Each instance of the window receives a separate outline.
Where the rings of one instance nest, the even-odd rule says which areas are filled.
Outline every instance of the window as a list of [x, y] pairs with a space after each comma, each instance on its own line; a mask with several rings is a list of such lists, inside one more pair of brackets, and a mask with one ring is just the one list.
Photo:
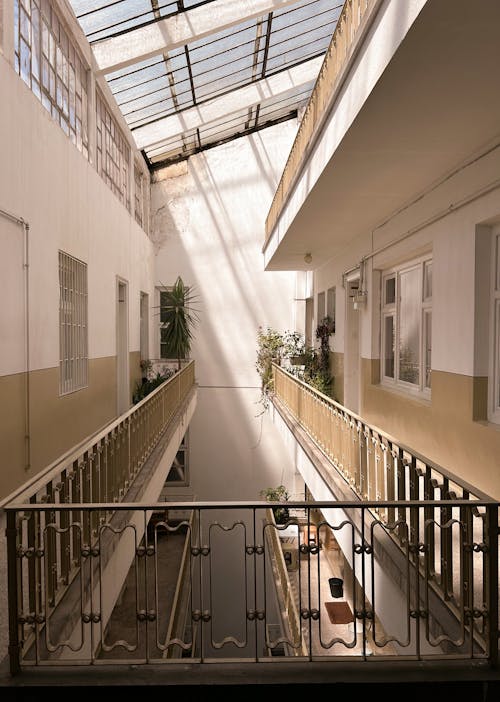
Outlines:
[[14, 35], [15, 69], [50, 114], [80, 151], [88, 158], [87, 91], [87, 69], [78, 51], [69, 36], [49, 0], [14, 0]]
[[325, 292], [320, 292], [322, 293], [318, 293], [317, 300], [317, 324], [325, 317], [326, 310], [325, 305]]
[[489, 418], [493, 421], [500, 422], [500, 230], [495, 228], [493, 237], [492, 266], [491, 315], [492, 343], [491, 352], [490, 395], [490, 407]]
[[183, 438], [166, 479], [166, 483], [169, 487], [174, 484], [184, 486], [189, 485], [189, 473], [188, 458], [189, 454], [188, 437], [188, 433], [187, 431]]
[[59, 316], [60, 338], [60, 395], [76, 391], [87, 386], [88, 382], [88, 336], [87, 311], [88, 307], [87, 290], [87, 268], [86, 264], [60, 251], [59, 256]]
[[140, 226], [143, 226], [143, 176], [141, 170], [136, 166], [134, 166], [134, 180], [135, 184], [134, 197], [134, 210], [135, 218], [137, 222]]
[[432, 259], [424, 258], [386, 272], [382, 275], [382, 377], [384, 381], [413, 391], [429, 394], [431, 386], [432, 313]]
[[327, 290], [327, 304], [326, 313], [328, 317], [333, 321], [333, 327], [335, 330], [336, 301], [336, 287], [332, 287]]
[[96, 91], [96, 141], [97, 171], [115, 194], [130, 212], [130, 188], [129, 183], [130, 161], [130, 148], [125, 138], [98, 91]]

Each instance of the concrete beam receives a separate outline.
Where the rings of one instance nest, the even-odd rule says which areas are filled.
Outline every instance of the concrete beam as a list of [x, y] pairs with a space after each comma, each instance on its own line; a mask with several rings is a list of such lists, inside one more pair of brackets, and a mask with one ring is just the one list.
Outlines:
[[184, 45], [243, 22], [252, 18], [282, 9], [297, 2], [299, 0], [232, 0], [216, 0], [208, 6], [204, 5], [182, 13], [130, 31], [123, 34], [96, 42], [92, 46], [99, 72], [108, 74], [117, 70]]
[[256, 105], [266, 100], [285, 95], [295, 90], [302, 85], [316, 79], [323, 61], [323, 57], [317, 57], [292, 68], [246, 86], [201, 104], [143, 126], [139, 127], [132, 131], [138, 149], [144, 149], [196, 128]]

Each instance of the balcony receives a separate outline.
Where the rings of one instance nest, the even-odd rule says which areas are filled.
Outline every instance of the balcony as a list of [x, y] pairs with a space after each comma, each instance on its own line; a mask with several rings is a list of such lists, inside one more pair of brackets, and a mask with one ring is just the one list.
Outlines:
[[[388, 219], [450, 176], [459, 174], [461, 167], [486, 154], [497, 138], [500, 100], [491, 101], [490, 66], [495, 63], [494, 28], [500, 20], [500, 8], [497, 3], [487, 3], [478, 14], [466, 0], [447, 1], [425, 0], [413, 3], [348, 0], [344, 6], [267, 216], [263, 251], [266, 270], [311, 270], [347, 249], [353, 242], [374, 232], [373, 247], [386, 244], [378, 230]], [[307, 252], [312, 256], [310, 264], [303, 259]]]
[[[110, 428], [50, 470], [6, 505], [9, 575], [9, 685], [49, 685], [70, 675], [73, 685], [90, 674], [94, 685], [119, 684], [122, 669], [133, 684], [144, 685], [145, 666], [158, 684], [182, 684], [183, 679], [227, 681], [236, 674], [287, 683], [299, 674], [315, 682], [331, 681], [348, 674], [351, 680], [382, 678], [400, 679], [390, 666], [397, 661], [404, 678], [419, 680], [461, 678], [464, 682], [496, 680], [498, 645], [498, 503], [451, 476], [275, 365], [273, 404], [298, 437], [301, 431], [323, 456], [323, 474], [316, 476], [341, 498], [287, 502], [290, 518], [283, 524], [274, 519], [276, 503], [153, 502], [137, 484], [154, 451], [193, 391], [194, 368], [188, 366]], [[106, 500], [114, 489], [123, 499]], [[137, 500], [129, 500], [136, 488]]]

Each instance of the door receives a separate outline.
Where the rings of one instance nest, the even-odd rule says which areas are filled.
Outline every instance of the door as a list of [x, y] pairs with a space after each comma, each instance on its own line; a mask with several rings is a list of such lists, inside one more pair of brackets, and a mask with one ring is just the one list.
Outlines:
[[356, 413], [359, 413], [360, 371], [360, 315], [359, 310], [354, 307], [353, 301], [353, 297], [359, 288], [359, 274], [358, 277], [351, 278], [346, 281], [346, 315], [344, 369], [344, 403], [346, 407]]

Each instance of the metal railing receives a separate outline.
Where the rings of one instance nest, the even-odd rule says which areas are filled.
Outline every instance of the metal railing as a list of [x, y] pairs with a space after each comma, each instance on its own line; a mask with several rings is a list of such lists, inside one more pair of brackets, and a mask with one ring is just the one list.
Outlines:
[[[269, 514], [270, 503], [182, 503], [75, 505], [12, 504], [6, 507], [9, 574], [10, 662], [12, 673], [34, 666], [117, 664], [232, 661], [244, 663], [290, 659], [307, 661], [378, 660], [476, 660], [495, 665], [498, 645], [497, 608], [498, 586], [497, 538], [498, 504], [493, 501], [450, 500], [384, 503], [398, 517], [385, 521], [374, 515], [381, 505], [373, 502], [288, 502], [291, 516], [287, 524], [276, 524]], [[443, 593], [434, 568], [443, 534], [453, 533], [455, 543], [445, 559], [462, 576], [452, 603]], [[60, 571], [68, 542], [72, 543], [71, 556], [77, 574], [54, 608], [48, 574]], [[118, 562], [126, 563], [125, 588], [114, 589]], [[341, 592], [331, 590], [331, 575], [340, 575]], [[283, 545], [294, 556], [283, 570]], [[87, 524], [98, 524], [88, 543]], [[153, 511], [162, 516], [147, 524]], [[179, 519], [179, 510], [187, 511], [189, 517]]]
[[[145, 480], [136, 488], [136, 479], [176, 416], [194, 385], [194, 362], [191, 362], [157, 388], [141, 401], [104, 428], [49, 466], [39, 475], [8, 498], [4, 504], [21, 503], [32, 505], [52, 505], [44, 517], [47, 528], [41, 545], [41, 525], [38, 521], [40, 513], [34, 511], [33, 518], [25, 522], [26, 528], [24, 549], [26, 553], [26, 573], [28, 580], [25, 588], [32, 612], [37, 609], [42, 591], [51, 610], [55, 610], [75, 579], [81, 578], [81, 552], [91, 549], [100, 527], [100, 520], [113, 519], [115, 506], [126, 496], [129, 500], [140, 499]], [[91, 510], [75, 511], [68, 505], [108, 503], [108, 517]], [[9, 609], [14, 608], [18, 594], [9, 592]], [[42, 572], [37, 555], [42, 549], [44, 556]], [[73, 526], [74, 519], [79, 519], [78, 534]]]
[[[273, 368], [273, 385], [275, 397], [279, 399], [306, 433], [322, 451], [327, 459], [362, 501], [371, 502], [374, 515], [386, 524], [395, 523], [399, 520], [406, 522], [408, 514], [406, 507], [401, 502], [397, 508], [391, 501], [415, 500], [420, 502], [429, 501], [420, 520], [416, 511], [410, 513], [409, 521], [410, 539], [419, 543], [424, 540], [424, 531], [430, 531], [431, 546], [427, 550], [428, 567], [443, 598], [451, 603], [460, 602], [473, 577], [468, 564], [453, 557], [454, 551], [461, 548], [454, 525], [463, 523], [476, 513], [475, 506], [482, 500], [491, 501], [490, 497], [379, 429], [369, 424], [357, 415], [274, 363]], [[470, 506], [470, 510], [454, 510], [450, 503], [457, 498]], [[438, 511], [432, 501], [444, 501]], [[487, 574], [483, 573], [481, 579], [486, 586]], [[450, 528], [436, 528], [448, 523]]]
[[313, 136], [324, 117], [333, 92], [337, 86], [340, 76], [353, 47], [354, 41], [358, 39], [359, 31], [365, 24], [367, 16], [378, 6], [380, 0], [346, 0], [339, 17], [331, 41], [302, 119], [270, 208], [266, 221], [266, 245], [279, 218], [282, 209], [297, 177], [306, 155], [312, 143]]

